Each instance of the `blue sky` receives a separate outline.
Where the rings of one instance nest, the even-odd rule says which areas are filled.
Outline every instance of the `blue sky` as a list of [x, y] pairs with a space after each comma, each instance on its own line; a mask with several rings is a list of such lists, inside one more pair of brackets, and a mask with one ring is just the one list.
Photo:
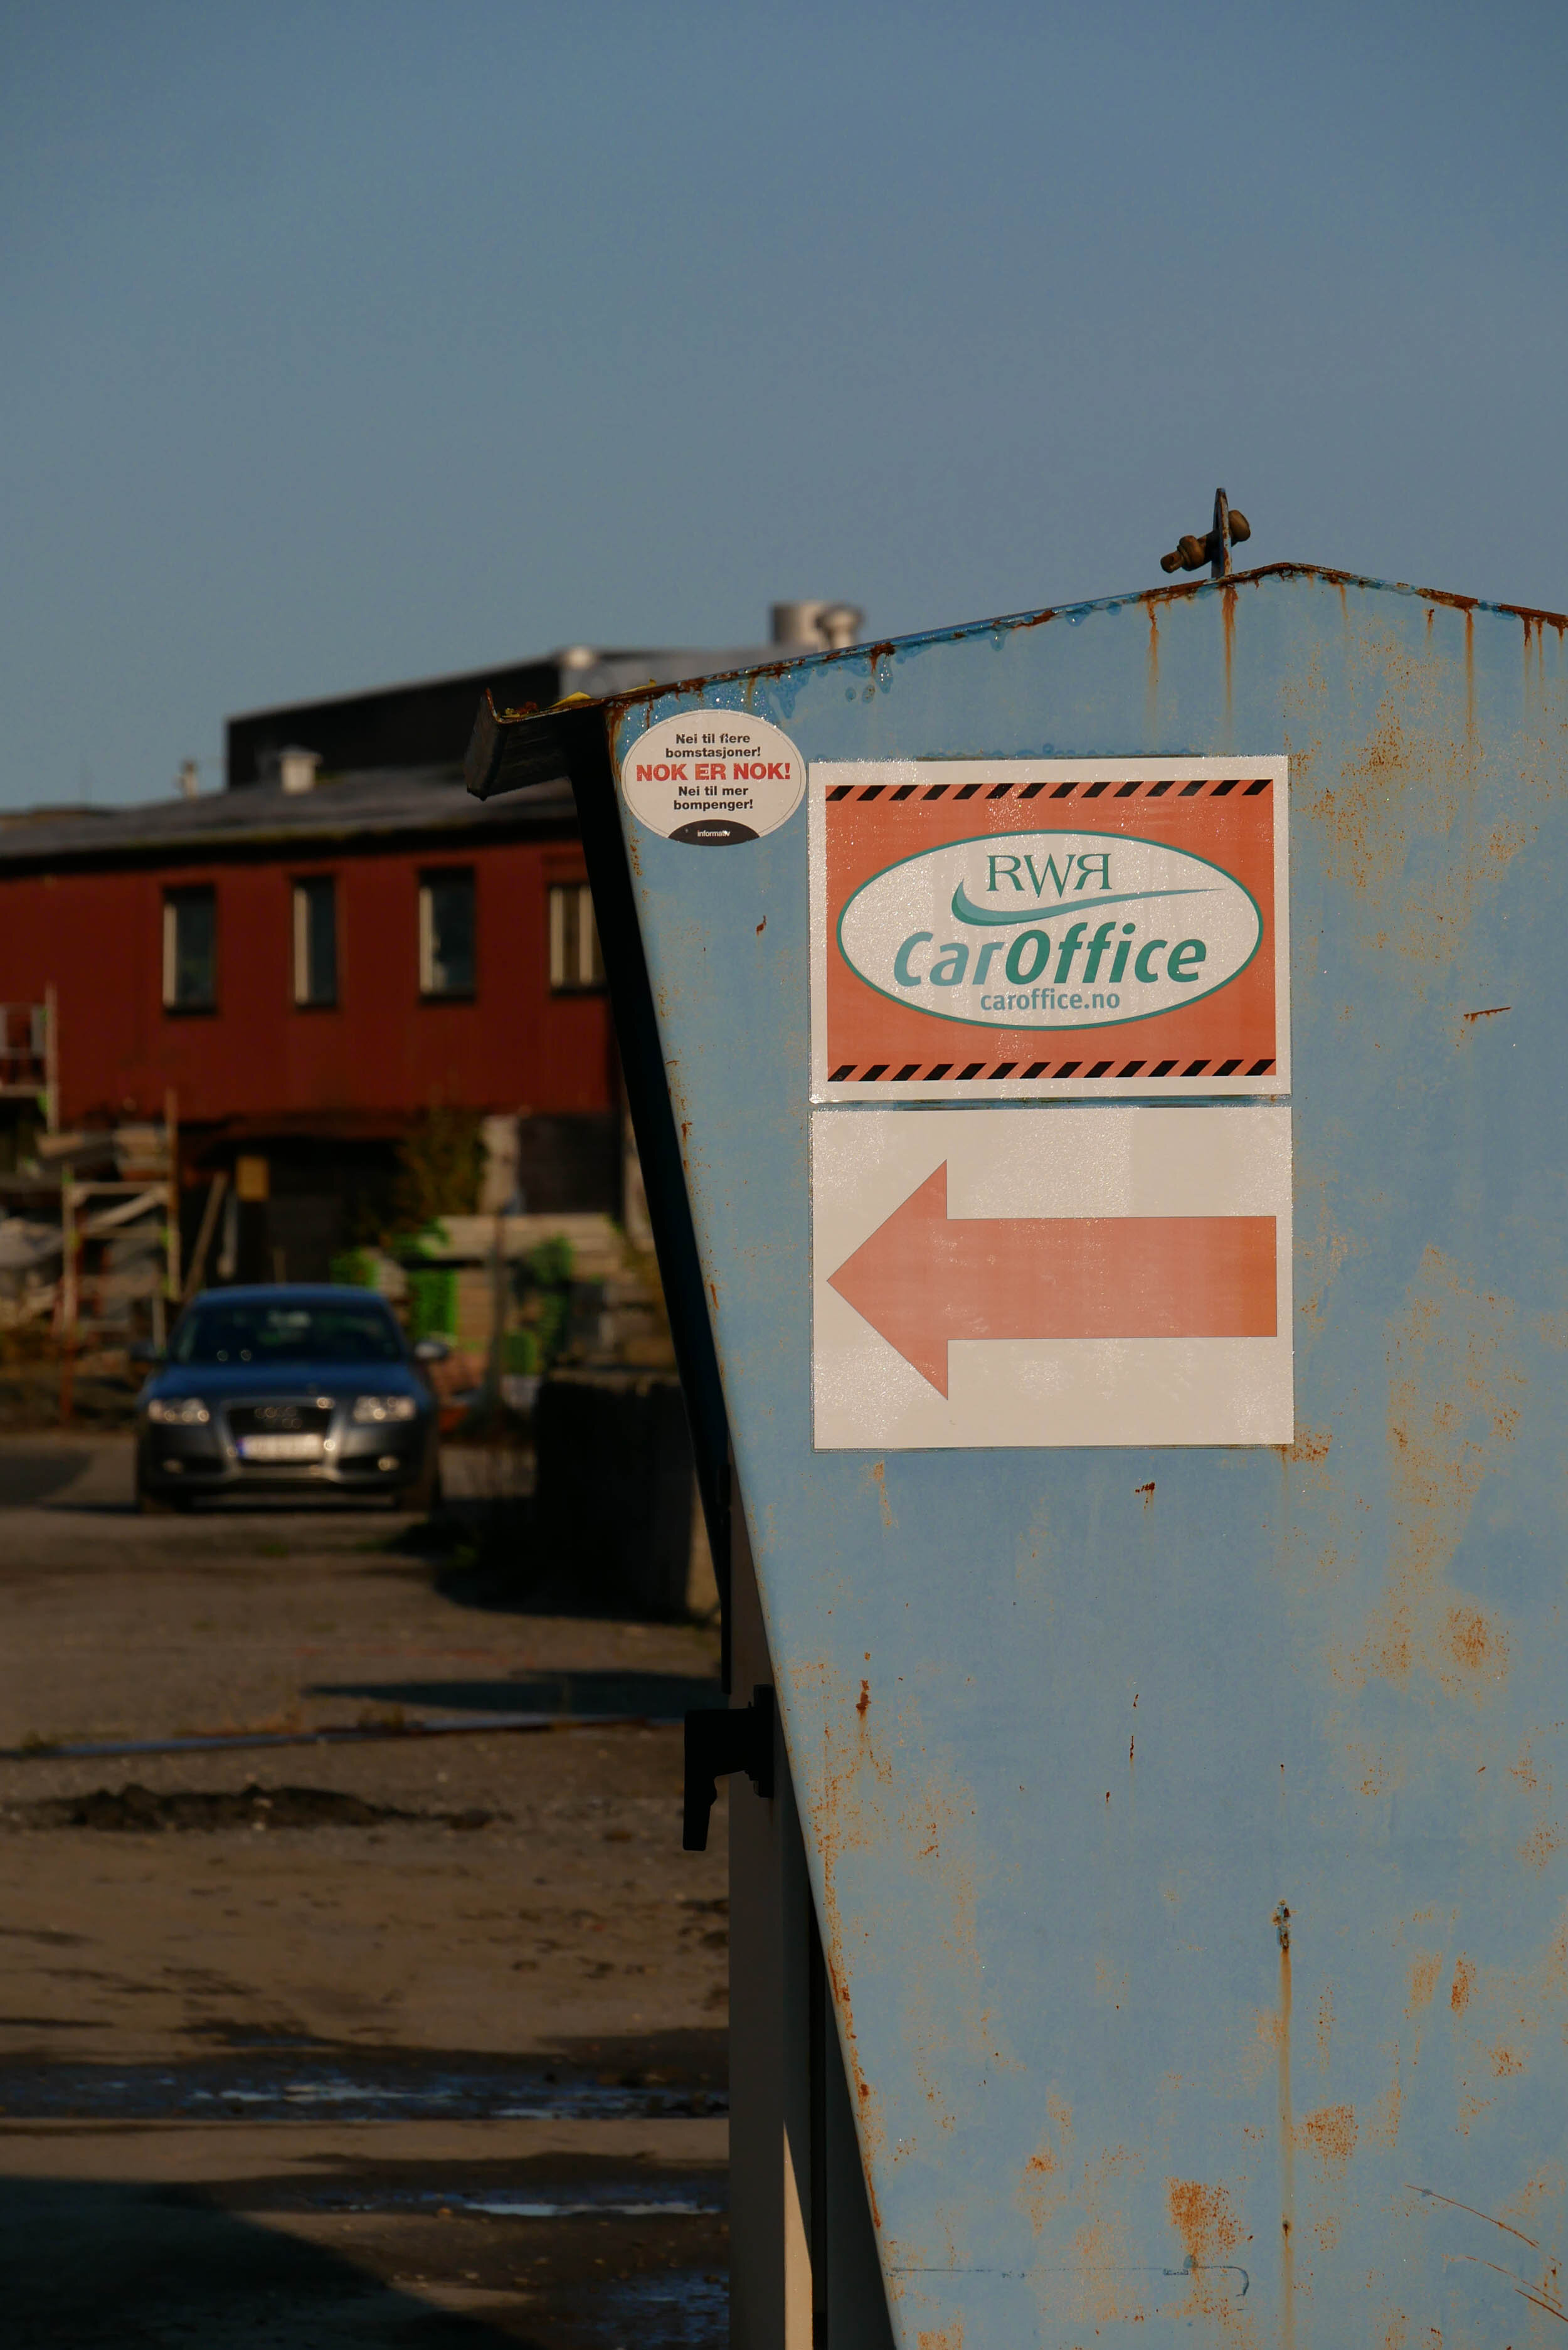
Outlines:
[[0, 5], [0, 806], [161, 795], [188, 754], [217, 783], [225, 712], [524, 655], [566, 642], [731, 644], [761, 637], [772, 599], [820, 594], [861, 603], [879, 635], [1158, 583], [1158, 555], [1206, 520], [1217, 481], [1253, 519], [1252, 560], [1305, 559], [1560, 610], [1568, 606], [1567, 11], [1560, 5], [520, 5], [472, 0], [105, 5]]

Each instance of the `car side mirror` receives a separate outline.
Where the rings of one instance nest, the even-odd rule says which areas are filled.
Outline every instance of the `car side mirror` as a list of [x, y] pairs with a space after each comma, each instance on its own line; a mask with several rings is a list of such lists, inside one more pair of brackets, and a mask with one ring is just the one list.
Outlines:
[[420, 1363], [430, 1364], [439, 1363], [448, 1358], [451, 1350], [444, 1340], [434, 1336], [425, 1336], [417, 1341], [412, 1349], [414, 1359]]
[[129, 1349], [129, 1357], [131, 1362], [151, 1367], [163, 1364], [166, 1359], [166, 1350], [149, 1341], [140, 1341], [132, 1344]]

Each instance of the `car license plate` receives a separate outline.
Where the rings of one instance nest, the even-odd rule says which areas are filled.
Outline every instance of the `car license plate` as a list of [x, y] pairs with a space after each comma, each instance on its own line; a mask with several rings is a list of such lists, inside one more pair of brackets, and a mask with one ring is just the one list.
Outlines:
[[278, 1462], [318, 1460], [324, 1457], [324, 1439], [320, 1433], [277, 1433], [245, 1436], [238, 1439], [238, 1450], [242, 1460], [261, 1462]]

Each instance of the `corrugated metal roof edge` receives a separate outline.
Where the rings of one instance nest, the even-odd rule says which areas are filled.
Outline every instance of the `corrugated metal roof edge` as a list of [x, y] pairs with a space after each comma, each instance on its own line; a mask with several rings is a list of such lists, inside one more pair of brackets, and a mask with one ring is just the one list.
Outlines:
[[[545, 652], [507, 658], [476, 669], [387, 681], [338, 693], [314, 696], [306, 702], [272, 703], [227, 714], [224, 725], [244, 726], [272, 719], [309, 718], [310, 714], [408, 693], [411, 695], [471, 683], [481, 689], [496, 674], [528, 669], [547, 670], [559, 665], [563, 651], [576, 650], [575, 647], [558, 647]], [[624, 661], [664, 660], [694, 648], [590, 647], [596, 667]]]

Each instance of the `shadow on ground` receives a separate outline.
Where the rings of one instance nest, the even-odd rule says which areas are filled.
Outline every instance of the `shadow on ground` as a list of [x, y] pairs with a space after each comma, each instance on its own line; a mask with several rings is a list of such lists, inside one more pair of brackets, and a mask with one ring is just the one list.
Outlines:
[[496, 1679], [421, 1679], [314, 1683], [304, 1692], [310, 1697], [351, 1698], [381, 1704], [501, 1714], [607, 1714], [668, 1721], [681, 1720], [689, 1709], [724, 1702], [719, 1679], [651, 1671], [609, 1669], [522, 1674]]
[[329, 2163], [305, 2172], [192, 2185], [76, 2178], [0, 2179], [0, 2272], [5, 2277], [5, 2350], [128, 2350], [132, 2344], [177, 2350], [720, 2350], [728, 2334], [727, 2239], [722, 2174], [566, 2159], [504, 2164]]
[[223, 2210], [206, 2194], [182, 2188], [47, 2179], [0, 2181], [0, 2271], [5, 2278], [5, 2339], [9, 2349], [124, 2350], [127, 2344], [198, 2344], [210, 2350], [311, 2350], [329, 2342], [348, 2350], [484, 2350], [487, 2345], [544, 2344], [547, 2338], [434, 2307], [334, 2251]]
[[94, 1455], [86, 1448], [56, 1443], [25, 1447], [9, 1445], [0, 1450], [0, 1509], [36, 1506], [69, 1487], [90, 1464]]
[[649, 1592], [635, 1565], [652, 1540], [651, 1523], [639, 1551], [638, 1527], [622, 1528], [627, 1543], [618, 1553], [593, 1542], [566, 1543], [551, 1538], [532, 1496], [450, 1496], [433, 1518], [405, 1525], [383, 1545], [389, 1555], [421, 1561], [438, 1595], [454, 1606], [491, 1613], [669, 1622], [689, 1621], [681, 1592]]

